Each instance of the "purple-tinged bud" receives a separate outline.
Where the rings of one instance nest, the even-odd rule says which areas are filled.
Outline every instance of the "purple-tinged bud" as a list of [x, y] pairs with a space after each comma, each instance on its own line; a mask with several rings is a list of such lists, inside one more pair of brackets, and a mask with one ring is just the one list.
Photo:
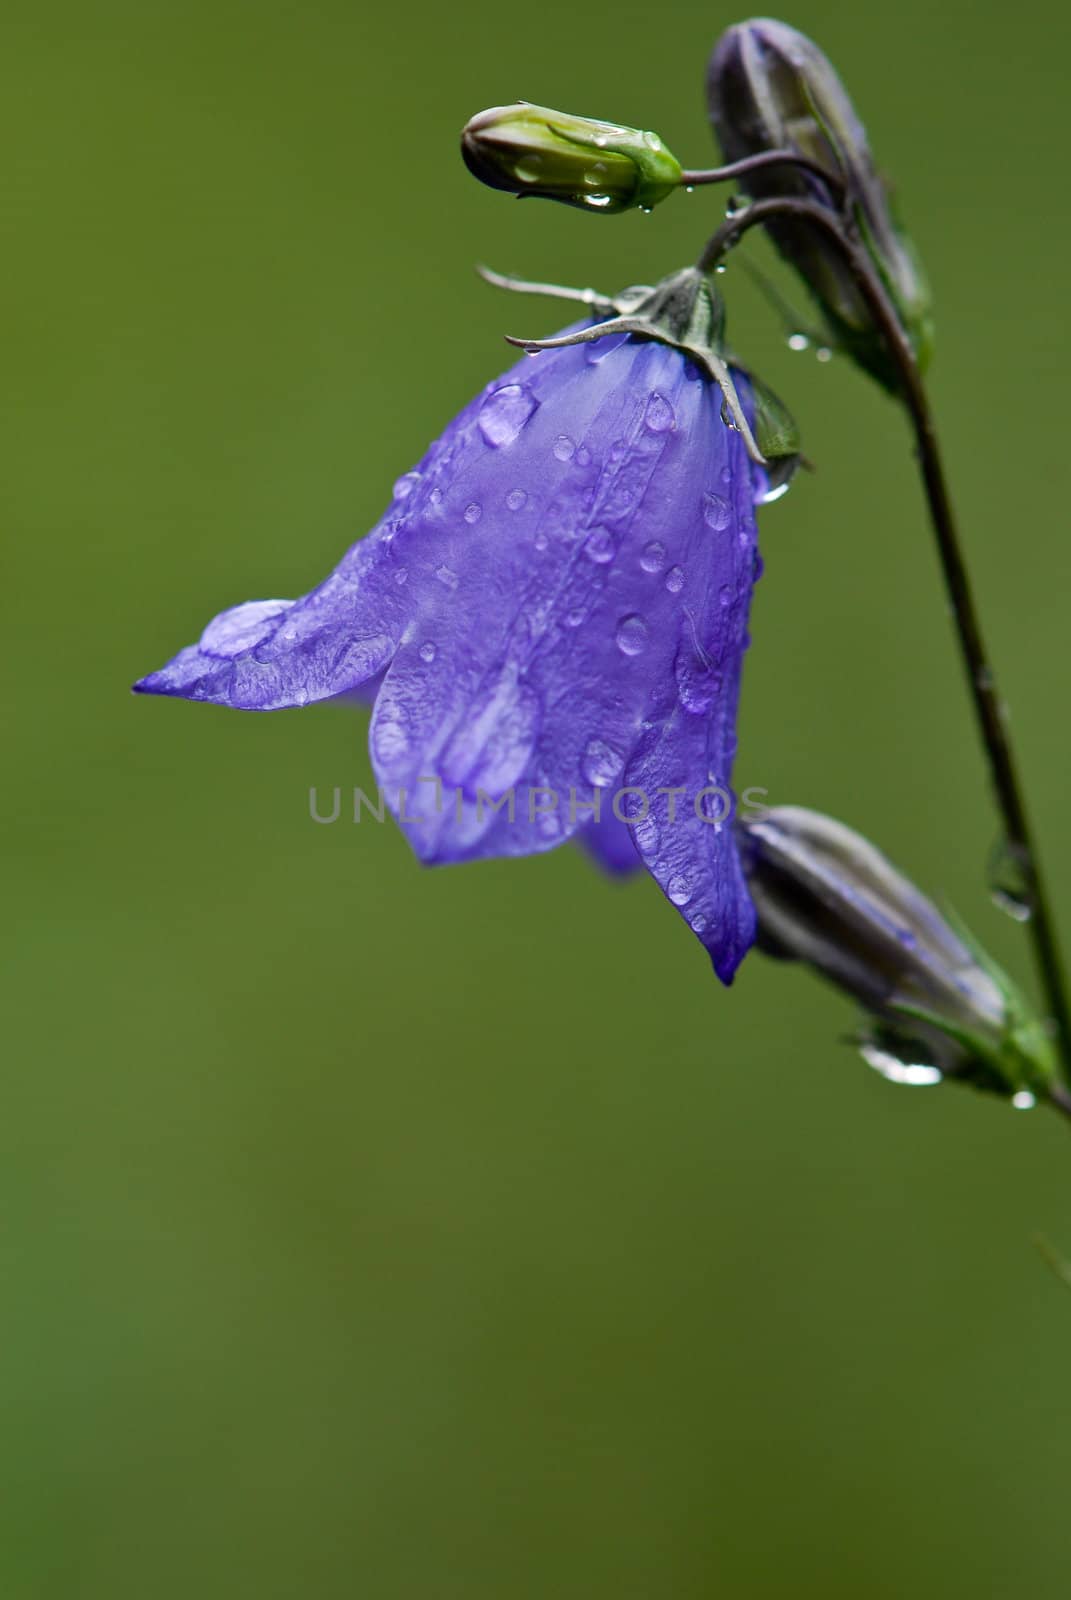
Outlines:
[[868, 1017], [858, 1042], [867, 1062], [900, 1082], [926, 1083], [948, 1075], [1030, 1104], [1030, 1096], [1045, 1096], [1056, 1072], [1052, 1043], [1012, 983], [965, 932], [955, 931], [932, 903], [866, 839], [832, 818], [801, 807], [773, 807], [760, 819], [740, 825], [743, 861], [758, 919], [758, 946], [772, 956], [805, 962], [861, 1004]]
[[462, 157], [471, 172], [485, 184], [521, 197], [545, 197], [594, 212], [615, 213], [635, 208], [650, 209], [680, 185], [683, 170], [656, 134], [520, 102], [481, 112], [467, 123], [461, 134]]
[[[842, 193], [859, 236], [890, 297], [922, 370], [932, 353], [933, 330], [929, 290], [912, 245], [893, 215], [888, 190], [874, 163], [864, 129], [832, 64], [808, 37], [781, 22], [761, 17], [730, 27], [716, 45], [707, 73], [708, 112], [726, 159], [731, 162], [774, 149], [788, 149], [830, 172], [828, 185], [811, 169], [780, 163], [748, 173], [741, 184], [754, 199], [781, 197], [810, 200], [838, 212]], [[801, 276], [820, 307], [839, 346], [882, 383], [895, 391], [898, 381], [881, 336], [840, 252], [821, 227], [803, 218], [784, 217], [766, 224], [776, 247]]]

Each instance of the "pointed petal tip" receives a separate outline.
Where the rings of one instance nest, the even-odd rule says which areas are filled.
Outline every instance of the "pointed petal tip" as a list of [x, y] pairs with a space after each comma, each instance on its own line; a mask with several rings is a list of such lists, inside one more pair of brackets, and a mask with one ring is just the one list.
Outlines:
[[716, 952], [708, 948], [714, 973], [725, 988], [731, 988], [743, 958], [743, 954], [734, 954], [727, 956], [721, 951]]
[[162, 679], [162, 673], [157, 671], [148, 674], [137, 680], [131, 685], [130, 692], [137, 695], [158, 694], [165, 694], [169, 692], [166, 684]]

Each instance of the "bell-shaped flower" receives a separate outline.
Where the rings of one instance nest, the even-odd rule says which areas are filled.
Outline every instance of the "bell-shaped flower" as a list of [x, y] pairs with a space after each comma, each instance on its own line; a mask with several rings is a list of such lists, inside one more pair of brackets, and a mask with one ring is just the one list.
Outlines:
[[728, 983], [754, 938], [755, 922], [731, 821], [735, 726], [752, 588], [759, 571], [754, 506], [777, 474], [764, 468], [747, 420], [752, 408], [748, 379], [728, 372], [695, 331], [710, 322], [714, 289], [695, 273], [678, 275], [668, 312], [664, 285], [612, 303], [581, 295], [602, 320], [582, 325], [486, 387], [398, 483], [384, 516], [317, 587], [300, 599], [251, 600], [215, 616], [197, 641], [135, 686], [140, 691], [260, 711], [299, 706], [360, 690], [375, 691], [369, 750], [380, 789], [420, 859], [433, 864], [542, 852], [580, 834], [612, 870], [639, 858], [708, 950], [718, 975]]

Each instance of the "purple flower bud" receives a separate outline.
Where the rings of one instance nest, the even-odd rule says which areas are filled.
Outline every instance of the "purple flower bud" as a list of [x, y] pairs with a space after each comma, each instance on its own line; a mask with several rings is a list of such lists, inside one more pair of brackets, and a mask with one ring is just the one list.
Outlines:
[[[717, 44], [707, 72], [708, 114], [728, 162], [767, 151], [785, 149], [811, 160], [830, 173], [828, 184], [810, 169], [781, 163], [752, 172], [741, 183], [754, 198], [786, 197], [812, 200], [837, 212], [842, 191], [859, 234], [909, 336], [921, 368], [931, 355], [933, 333], [929, 291], [911, 243], [894, 218], [886, 185], [875, 168], [866, 133], [832, 64], [809, 38], [780, 21], [758, 18], [729, 28]], [[823, 312], [837, 343], [881, 382], [894, 389], [899, 385], [883, 343], [841, 253], [822, 228], [802, 218], [785, 217], [767, 223], [777, 248], [801, 276]]]
[[759, 947], [779, 958], [803, 961], [859, 1002], [870, 1019], [860, 1042], [869, 1063], [902, 1081], [927, 1082], [947, 1074], [1002, 1093], [1043, 1092], [1055, 1069], [1051, 1042], [1013, 985], [965, 932], [956, 932], [935, 906], [866, 839], [828, 816], [799, 807], [783, 806], [741, 826], [746, 874], [757, 914]]

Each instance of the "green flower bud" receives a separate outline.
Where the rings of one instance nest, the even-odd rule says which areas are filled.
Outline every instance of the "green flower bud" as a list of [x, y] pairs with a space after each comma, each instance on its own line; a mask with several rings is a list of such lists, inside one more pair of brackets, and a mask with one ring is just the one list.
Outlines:
[[899, 1081], [923, 1083], [950, 1076], [1029, 1104], [1032, 1096], [1045, 1096], [1056, 1072], [1053, 1043], [1014, 985], [966, 932], [959, 930], [867, 840], [834, 819], [803, 808], [785, 806], [739, 827], [745, 868], [758, 917], [760, 947], [773, 956], [805, 962], [862, 1005], [867, 1016], [858, 1041], [867, 1062]]
[[[748, 174], [742, 184], [753, 198], [787, 197], [812, 200], [836, 212], [842, 191], [861, 238], [907, 333], [922, 370], [932, 354], [933, 329], [929, 291], [912, 245], [894, 218], [887, 189], [874, 164], [864, 129], [832, 64], [810, 39], [785, 24], [771, 19], [755, 19], [732, 27], [722, 36], [711, 58], [707, 82], [709, 116], [728, 162], [767, 151], [785, 148], [816, 163], [830, 173], [830, 186], [809, 169], [778, 164]], [[802, 218], [787, 217], [769, 221], [768, 230], [779, 251], [801, 276], [823, 312], [838, 345], [884, 385], [894, 390], [899, 386], [883, 342], [843, 258], [822, 228]]]
[[485, 184], [522, 197], [533, 196], [557, 200], [587, 210], [612, 214], [638, 207], [649, 210], [680, 185], [682, 168], [657, 135], [520, 102], [483, 111], [468, 122], [461, 134], [462, 155], [470, 171]]

